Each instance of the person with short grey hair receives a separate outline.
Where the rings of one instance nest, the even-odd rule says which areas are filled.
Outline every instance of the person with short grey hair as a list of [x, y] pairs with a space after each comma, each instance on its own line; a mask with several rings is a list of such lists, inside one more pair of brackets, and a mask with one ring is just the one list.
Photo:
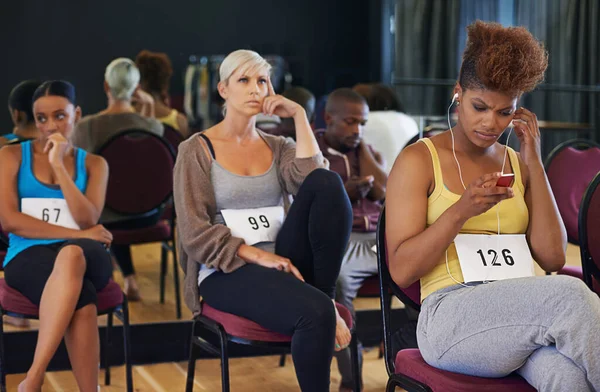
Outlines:
[[[154, 116], [154, 101], [151, 95], [140, 88], [140, 72], [135, 63], [127, 58], [117, 58], [108, 65], [105, 72], [104, 90], [108, 100], [108, 108], [96, 114], [85, 116], [77, 125], [72, 137], [72, 141], [74, 145], [93, 153], [97, 152], [108, 140], [122, 132], [134, 129], [147, 131], [162, 137], [164, 132], [163, 126]], [[129, 245], [112, 245], [112, 251], [124, 276], [125, 286], [125, 291], [129, 300], [140, 300], [139, 290], [137, 285]], [[102, 215], [101, 221], [111, 228], [115, 228], [126, 219], [131, 219], [105, 208]], [[134, 108], [133, 104], [137, 105], [139, 112], [138, 114]], [[159, 217], [158, 211], [155, 215], [157, 221]], [[153, 221], [148, 221], [148, 226]]]

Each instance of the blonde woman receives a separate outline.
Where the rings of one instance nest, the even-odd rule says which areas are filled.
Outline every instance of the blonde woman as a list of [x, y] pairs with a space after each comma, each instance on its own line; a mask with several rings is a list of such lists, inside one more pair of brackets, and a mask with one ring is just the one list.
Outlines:
[[[108, 108], [96, 114], [84, 117], [77, 125], [72, 140], [74, 145], [89, 152], [96, 153], [100, 147], [112, 137], [128, 130], [144, 130], [162, 137], [164, 132], [163, 126], [155, 117], [155, 105], [152, 96], [140, 88], [140, 72], [133, 61], [127, 58], [117, 58], [108, 65], [105, 71], [104, 89], [108, 100]], [[130, 249], [129, 245], [114, 245], [111, 250], [123, 274], [127, 298], [131, 301], [141, 300]], [[105, 208], [100, 221], [110, 229], [149, 226], [157, 222], [161, 213], [158, 209], [154, 214], [139, 219], [125, 216]], [[134, 104], [141, 109], [139, 114], [135, 112]]]
[[[269, 77], [270, 65], [254, 51], [240, 50], [230, 54], [221, 65], [218, 91], [225, 101], [225, 117], [222, 122], [183, 143], [180, 148], [175, 170], [174, 193], [178, 219], [179, 244], [182, 265], [186, 272], [185, 297], [187, 305], [196, 313], [200, 312], [199, 293], [210, 306], [254, 321], [270, 330], [292, 336], [292, 354], [299, 383], [302, 391], [329, 391], [331, 361], [334, 349], [339, 350], [349, 345], [350, 334], [346, 325], [337, 313], [332, 301], [336, 281], [351, 228], [351, 207], [341, 180], [337, 174], [324, 169], [327, 164], [319, 149], [304, 111], [300, 105], [274, 93]], [[258, 113], [294, 118], [297, 144], [289, 139], [265, 134], [254, 127]], [[287, 209], [289, 194], [294, 196], [294, 203]]]

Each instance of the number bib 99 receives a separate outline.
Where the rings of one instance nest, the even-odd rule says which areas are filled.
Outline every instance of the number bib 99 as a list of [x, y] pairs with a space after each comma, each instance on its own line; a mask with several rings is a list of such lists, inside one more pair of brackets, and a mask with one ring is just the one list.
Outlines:
[[77, 230], [81, 229], [80, 228], [72, 216], [65, 199], [57, 198], [23, 198], [21, 201], [21, 212], [25, 214], [48, 223], [55, 225]]
[[252, 245], [262, 242], [275, 242], [276, 239], [284, 220], [284, 210], [281, 205], [276, 207], [268, 207], [252, 209], [229, 209], [221, 210], [222, 215], [228, 228], [230, 229], [233, 236], [243, 238], [247, 245]]
[[460, 234], [454, 240], [463, 276], [465, 282], [475, 282], [499, 280], [533, 276], [534, 272], [533, 259], [524, 234], [516, 235], [482, 235]]

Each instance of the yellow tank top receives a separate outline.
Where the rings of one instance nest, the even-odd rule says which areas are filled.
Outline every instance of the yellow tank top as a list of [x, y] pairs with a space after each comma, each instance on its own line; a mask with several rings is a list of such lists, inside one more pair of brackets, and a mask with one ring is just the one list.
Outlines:
[[[525, 234], [528, 227], [529, 221], [528, 209], [524, 197], [524, 187], [521, 174], [518, 157], [515, 151], [509, 147], [508, 152], [509, 159], [515, 178], [513, 187], [514, 197], [503, 201], [484, 213], [471, 218], [465, 223], [460, 232], [464, 234], [498, 234], [498, 227], [497, 211], [499, 207], [500, 229], [501, 234]], [[439, 157], [436, 149], [430, 139], [420, 139], [428, 148], [432, 158], [434, 173], [435, 187], [428, 199], [427, 220], [427, 228], [431, 225], [450, 207], [460, 199], [461, 195], [453, 193], [445, 187]], [[422, 301], [430, 294], [436, 291], [457, 284], [451, 277], [462, 283], [464, 281], [454, 243], [447, 249], [448, 264], [449, 270], [453, 277], [449, 276], [446, 267], [446, 257], [445, 253], [433, 270], [420, 279]]]
[[169, 126], [178, 131], [180, 130], [179, 124], [178, 124], [177, 120], [178, 112], [176, 109], [172, 109], [170, 113], [166, 116], [164, 117], [156, 118], [158, 121], [164, 124]]

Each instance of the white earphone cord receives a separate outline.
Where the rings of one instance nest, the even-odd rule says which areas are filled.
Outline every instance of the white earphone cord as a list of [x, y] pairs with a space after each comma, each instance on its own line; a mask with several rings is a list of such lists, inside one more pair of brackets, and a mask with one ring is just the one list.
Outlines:
[[[455, 148], [455, 141], [453, 131], [450, 120], [450, 111], [456, 100], [458, 94], [455, 94], [452, 101], [447, 110], [447, 119], [452, 141], [452, 149], [454, 158], [457, 165], [460, 180], [464, 190], [467, 190], [463, 179], [461, 167], [456, 155]], [[446, 249], [445, 253], [446, 263], [446, 269], [448, 274], [452, 279], [455, 282], [465, 287], [471, 287], [467, 285], [456, 280], [451, 273], [449, 268], [448, 255], [447, 256], [448, 251]], [[512, 128], [509, 131], [506, 143], [505, 148], [501, 173], [503, 175], [505, 166], [508, 148], [508, 142], [511, 136]], [[500, 235], [500, 219], [499, 215], [500, 203], [496, 204], [497, 224], [498, 235]]]

